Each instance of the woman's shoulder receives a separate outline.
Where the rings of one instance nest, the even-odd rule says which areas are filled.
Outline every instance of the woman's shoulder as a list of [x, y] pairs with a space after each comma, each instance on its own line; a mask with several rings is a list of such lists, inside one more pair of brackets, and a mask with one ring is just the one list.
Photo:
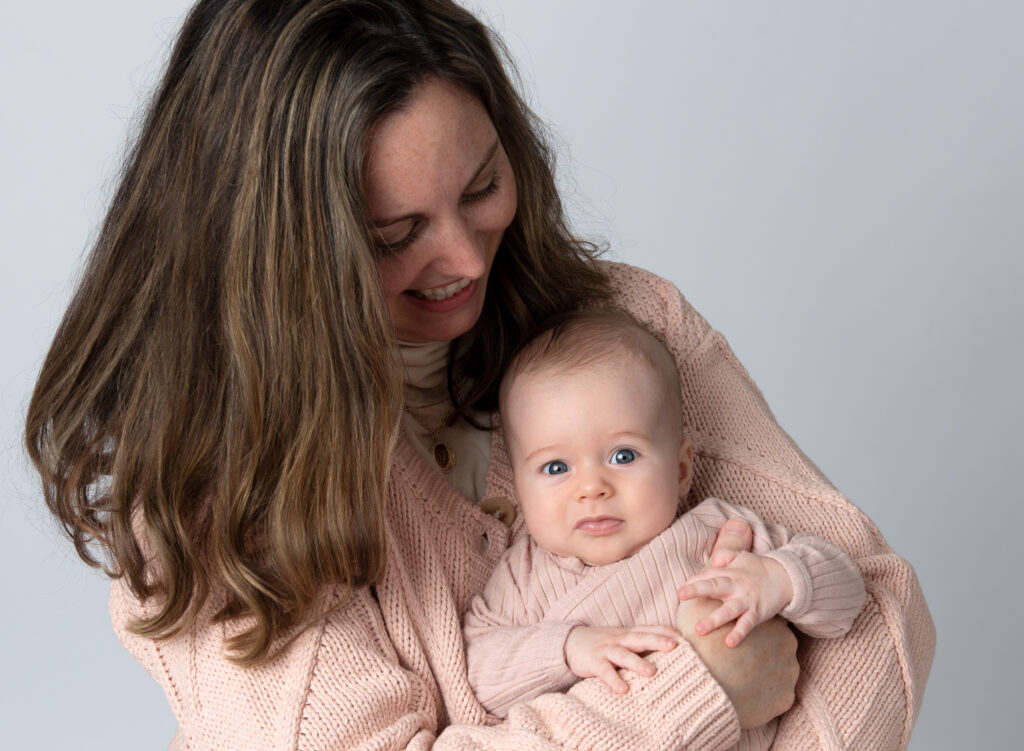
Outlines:
[[650, 271], [620, 262], [600, 261], [601, 269], [609, 280], [612, 292], [612, 303], [624, 310], [659, 334], [679, 360], [684, 359], [700, 345], [711, 331], [709, 324], [686, 299], [673, 282]]
[[648, 270], [622, 262], [606, 260], [599, 260], [598, 264], [601, 270], [610, 281], [613, 293], [616, 297], [625, 295], [643, 297], [649, 295], [664, 297], [668, 295], [679, 295], [678, 289], [672, 282]]

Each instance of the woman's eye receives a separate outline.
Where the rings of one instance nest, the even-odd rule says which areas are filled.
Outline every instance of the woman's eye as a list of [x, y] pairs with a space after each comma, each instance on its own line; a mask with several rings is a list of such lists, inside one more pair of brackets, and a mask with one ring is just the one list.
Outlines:
[[378, 240], [376, 247], [379, 253], [383, 256], [393, 255], [401, 252], [411, 245], [411, 243], [417, 239], [420, 231], [420, 225], [417, 221], [406, 236], [395, 242], [387, 242], [378, 231], [377, 236]]
[[548, 462], [541, 467], [541, 472], [548, 475], [560, 475], [569, 471], [569, 469], [566, 463], [558, 460]]
[[461, 203], [471, 203], [482, 200], [498, 192], [501, 184], [501, 173], [495, 173], [490, 184], [483, 189], [476, 192], [467, 194], [462, 197]]
[[634, 462], [637, 457], [636, 452], [631, 449], [622, 448], [616, 450], [613, 454], [611, 460], [611, 464], [628, 464]]

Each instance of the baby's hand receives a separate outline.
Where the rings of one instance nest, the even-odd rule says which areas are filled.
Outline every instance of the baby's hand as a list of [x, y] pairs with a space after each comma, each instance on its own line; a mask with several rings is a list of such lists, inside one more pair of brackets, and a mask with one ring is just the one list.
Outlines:
[[578, 678], [598, 677], [613, 691], [620, 694], [628, 692], [628, 686], [617, 673], [616, 667], [626, 668], [640, 675], [650, 677], [655, 673], [656, 667], [639, 655], [655, 651], [668, 652], [675, 648], [682, 637], [675, 629], [664, 626], [640, 626], [629, 628], [576, 626], [570, 631], [565, 644], [566, 665]]
[[707, 568], [690, 579], [679, 591], [679, 600], [686, 600], [698, 597], [708, 597], [722, 601], [722, 606], [697, 623], [695, 629], [701, 636], [735, 620], [736, 624], [725, 640], [726, 646], [735, 647], [759, 624], [775, 616], [789, 604], [793, 596], [792, 583], [783, 566], [773, 559], [751, 553], [723, 549], [715, 552]]

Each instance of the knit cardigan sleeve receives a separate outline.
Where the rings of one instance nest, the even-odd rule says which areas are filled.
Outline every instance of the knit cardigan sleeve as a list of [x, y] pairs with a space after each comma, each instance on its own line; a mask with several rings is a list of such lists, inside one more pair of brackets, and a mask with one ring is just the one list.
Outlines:
[[326, 751], [336, 749], [514, 749], [533, 750], [609, 748], [640, 751], [663, 749], [723, 751], [736, 743], [740, 732], [733, 707], [692, 650], [682, 648], [661, 657], [658, 674], [649, 679], [623, 675], [630, 687], [628, 696], [617, 696], [595, 679], [580, 681], [565, 694], [547, 694], [513, 707], [504, 723], [492, 724], [482, 712], [471, 722], [447, 722], [439, 716], [436, 689], [398, 656], [373, 594], [365, 588], [353, 592], [345, 603], [295, 638], [284, 658], [256, 667], [240, 668], [222, 658], [223, 628], [208, 625], [209, 612], [199, 614], [200, 625], [165, 643], [131, 634], [125, 626], [141, 605], [120, 581], [113, 582], [110, 610], [122, 643], [164, 687], [176, 716], [186, 718], [172, 742], [173, 751], [221, 751], [259, 749], [266, 751]]
[[607, 264], [621, 306], [663, 335], [679, 366], [684, 406], [684, 430], [695, 445], [695, 481], [691, 494], [745, 504], [766, 521], [818, 534], [849, 554], [863, 574], [867, 599], [849, 634], [842, 639], [824, 640], [798, 637], [801, 670], [795, 706], [783, 716], [773, 749], [905, 749], [920, 707], [935, 648], [935, 629], [912, 566], [893, 552], [873, 523], [831, 485], [778, 425], [762, 395], [723, 338], [685, 300], [674, 285], [647, 272], [620, 264]]

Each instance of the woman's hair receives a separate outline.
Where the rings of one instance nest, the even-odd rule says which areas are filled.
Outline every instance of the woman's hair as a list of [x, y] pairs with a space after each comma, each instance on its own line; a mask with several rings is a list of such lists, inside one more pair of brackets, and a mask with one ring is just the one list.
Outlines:
[[405, 104], [424, 77], [436, 76], [462, 86], [484, 104], [508, 153], [518, 186], [518, 209], [494, 262], [481, 321], [452, 348], [448, 382], [468, 385], [451, 396], [459, 408], [494, 409], [501, 374], [513, 350], [537, 320], [609, 294], [592, 246], [571, 236], [552, 179], [553, 157], [539, 124], [509, 80], [502, 44], [472, 15], [449, 0], [201, 0], [189, 14], [132, 149], [86, 268], [42, 368], [28, 411], [25, 437], [50, 507], [86, 561], [126, 580], [135, 595], [155, 606], [133, 628], [152, 638], [172, 637], [188, 627], [217, 584], [217, 618], [248, 617], [226, 647], [244, 665], [270, 658], [296, 626], [312, 622], [322, 586], [358, 587], [378, 583], [385, 565], [385, 489], [401, 411], [402, 381], [392, 321], [383, 296], [363, 193], [364, 156], [374, 123]]

